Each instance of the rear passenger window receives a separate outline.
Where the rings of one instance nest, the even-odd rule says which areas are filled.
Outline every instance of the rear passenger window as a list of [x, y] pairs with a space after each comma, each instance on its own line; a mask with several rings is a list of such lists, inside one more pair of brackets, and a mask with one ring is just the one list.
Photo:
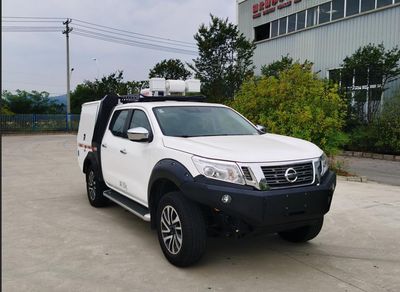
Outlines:
[[139, 110], [134, 110], [134, 111], [131, 122], [129, 128], [130, 129], [138, 127], [142, 127], [148, 130], [150, 134], [151, 130], [151, 127], [148, 119], [146, 115], [143, 111]]
[[129, 110], [125, 110], [121, 111], [117, 111], [115, 112], [110, 125], [110, 129], [112, 133], [116, 136], [122, 137], [126, 137], [125, 125], [129, 112]]

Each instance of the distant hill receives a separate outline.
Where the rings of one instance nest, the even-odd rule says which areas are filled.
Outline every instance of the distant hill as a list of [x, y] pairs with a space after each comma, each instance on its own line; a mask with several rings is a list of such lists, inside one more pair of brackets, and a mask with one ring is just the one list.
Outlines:
[[54, 100], [59, 104], [65, 105], [64, 106], [64, 110], [66, 113], [67, 102], [67, 98], [66, 93], [65, 95], [53, 96], [49, 96], [50, 100]]
[[50, 96], [49, 98], [52, 100], [56, 100], [57, 102], [57, 103], [66, 105], [67, 103], [67, 96], [65, 95], [60, 95], [58, 96]]

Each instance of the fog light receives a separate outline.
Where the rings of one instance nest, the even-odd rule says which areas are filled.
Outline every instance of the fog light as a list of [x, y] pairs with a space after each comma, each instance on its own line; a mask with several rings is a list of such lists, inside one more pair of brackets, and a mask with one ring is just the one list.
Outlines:
[[232, 200], [231, 196], [230, 195], [226, 195], [226, 194], [221, 197], [221, 202], [225, 204], [229, 204]]

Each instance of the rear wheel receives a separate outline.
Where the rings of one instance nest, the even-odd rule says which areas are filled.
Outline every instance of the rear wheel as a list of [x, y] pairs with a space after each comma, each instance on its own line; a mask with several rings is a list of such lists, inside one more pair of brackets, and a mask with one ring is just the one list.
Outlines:
[[297, 243], [304, 242], [308, 241], [316, 237], [319, 233], [322, 227], [323, 223], [323, 217], [321, 217], [317, 222], [311, 225], [306, 226], [298, 228], [291, 230], [280, 232], [279, 235], [284, 239], [288, 241]]
[[197, 205], [187, 199], [179, 192], [170, 192], [162, 197], [159, 203], [157, 213], [157, 229], [160, 246], [166, 258], [174, 265], [182, 267], [191, 265], [198, 261], [204, 253], [206, 246], [206, 231], [205, 222], [201, 211]]
[[102, 207], [108, 205], [108, 200], [107, 198], [103, 196], [103, 192], [107, 189], [105, 183], [99, 180], [92, 166], [89, 166], [87, 171], [86, 174], [86, 182], [88, 199], [90, 204], [95, 207]]

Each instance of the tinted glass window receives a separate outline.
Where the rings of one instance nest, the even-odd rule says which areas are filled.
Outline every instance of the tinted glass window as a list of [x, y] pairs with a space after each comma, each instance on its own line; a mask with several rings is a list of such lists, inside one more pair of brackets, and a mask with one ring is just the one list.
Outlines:
[[208, 106], [172, 106], [170, 107], [158, 107], [153, 109], [154, 112], [163, 134], [167, 136], [184, 137], [215, 136], [244, 135], [259, 135], [258, 131], [248, 122], [235, 112], [229, 108]]
[[117, 111], [115, 112], [110, 125], [110, 129], [112, 133], [116, 136], [122, 137], [126, 137], [125, 125], [129, 112], [129, 110], [124, 110], [120, 111]]
[[371, 10], [375, 8], [375, 0], [361, 0], [361, 12], [363, 12]]
[[150, 132], [151, 132], [151, 127], [148, 119], [146, 115], [143, 111], [139, 110], [135, 110], [133, 114], [131, 122], [129, 128], [130, 129], [138, 127], [142, 127], [146, 129]]
[[330, 2], [319, 6], [319, 22], [320, 24], [325, 23], [330, 21], [330, 16], [331, 4]]
[[395, 0], [395, 3], [400, 3], [400, 0]]
[[369, 68], [369, 84], [373, 85], [376, 84], [381, 84], [383, 78], [382, 69], [378, 67], [373, 66]]
[[317, 10], [315, 6], [314, 8], [308, 9], [307, 12], [307, 27], [310, 27], [315, 25], [316, 24]]
[[382, 89], [378, 87], [379, 88], [370, 88], [369, 97], [370, 100], [376, 101], [380, 101], [382, 96]]
[[353, 84], [353, 80], [354, 74], [346, 70], [343, 72], [342, 70], [341, 75], [342, 86], [349, 87], [351, 87]]
[[344, 0], [333, 0], [332, 3], [332, 20], [334, 20], [339, 19], [344, 17]]
[[255, 32], [255, 41], [258, 41], [270, 38], [270, 23], [266, 23], [268, 24], [261, 25], [254, 28]]
[[339, 84], [340, 82], [340, 69], [331, 69], [333, 70], [329, 70], [329, 80], [330, 80], [335, 83]]
[[347, 0], [346, 15], [347, 16], [349, 16], [354, 15], [359, 13], [359, 0]]
[[381, 7], [392, 4], [392, 1], [390, 0], [377, 0], [377, 6], [378, 8]]
[[279, 21], [279, 35], [287, 34], [286, 33], [286, 27], [287, 19], [285, 16], [283, 19], [282, 17]]
[[296, 14], [295, 14], [288, 16], [288, 33], [291, 32], [295, 31], [296, 27]]
[[278, 20], [272, 22], [271, 37], [276, 37], [278, 34]]
[[355, 69], [355, 82], [354, 80], [355, 86], [360, 86], [367, 85], [368, 81], [368, 69], [366, 68]]
[[297, 14], [297, 30], [305, 28], [305, 19], [306, 11], [302, 11], [298, 13]]

